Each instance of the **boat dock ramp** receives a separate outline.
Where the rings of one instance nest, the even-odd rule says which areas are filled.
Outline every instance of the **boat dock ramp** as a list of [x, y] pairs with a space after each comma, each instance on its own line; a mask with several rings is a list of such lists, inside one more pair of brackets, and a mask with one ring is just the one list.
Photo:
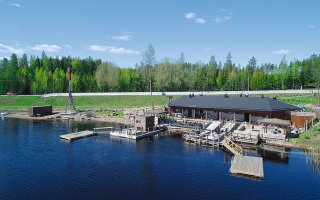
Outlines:
[[222, 140], [221, 144], [232, 153], [235, 155], [241, 155], [243, 154], [243, 150], [242, 147], [241, 147], [234, 142], [230, 139], [227, 137], [225, 137], [223, 141]]

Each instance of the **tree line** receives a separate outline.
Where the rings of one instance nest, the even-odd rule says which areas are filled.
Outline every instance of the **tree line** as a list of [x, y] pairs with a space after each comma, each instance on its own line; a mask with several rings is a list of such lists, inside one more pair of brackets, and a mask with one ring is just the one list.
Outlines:
[[218, 62], [213, 55], [207, 63], [192, 63], [186, 62], [183, 53], [178, 60], [164, 59], [160, 61], [156, 62], [154, 48], [151, 44], [143, 56], [142, 61], [133, 68], [120, 67], [111, 62], [104, 62], [100, 59], [84, 58], [86, 59], [66, 57], [49, 57], [43, 52], [41, 57], [23, 55], [19, 58], [13, 53], [9, 59], [3, 58], [0, 62], [0, 94], [5, 94], [8, 92], [13, 92], [19, 94], [33, 94], [56, 93], [67, 92], [68, 87], [67, 68], [72, 67], [72, 79], [71, 83], [74, 92], [138, 92], [150, 91], [150, 87], [155, 91], [204, 91], [227, 90], [241, 90], [239, 91], [254, 90], [291, 89], [310, 88], [318, 88], [320, 80], [320, 55], [313, 54], [309, 58], [288, 62], [285, 55], [279, 64], [265, 63], [258, 65], [255, 57], [251, 58], [246, 66], [236, 65], [232, 60], [231, 52], [228, 54], [224, 62]]

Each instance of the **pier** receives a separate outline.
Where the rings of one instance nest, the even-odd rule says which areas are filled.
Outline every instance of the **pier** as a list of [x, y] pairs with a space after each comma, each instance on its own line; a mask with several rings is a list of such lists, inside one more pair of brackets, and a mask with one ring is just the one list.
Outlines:
[[98, 134], [92, 131], [82, 131], [80, 132], [72, 133], [59, 136], [61, 137], [59, 138], [64, 139], [70, 141], [71, 141], [82, 138], [87, 137], [94, 136]]

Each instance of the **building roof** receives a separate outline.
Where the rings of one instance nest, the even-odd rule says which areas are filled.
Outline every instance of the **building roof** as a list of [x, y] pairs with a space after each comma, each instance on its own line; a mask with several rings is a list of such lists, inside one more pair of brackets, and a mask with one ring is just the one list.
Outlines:
[[152, 114], [150, 115], [163, 114], [168, 112], [163, 109], [165, 108], [159, 108], [157, 109], [146, 111], [145, 115], [146, 114]]
[[185, 96], [170, 103], [169, 107], [197, 108], [203, 109], [222, 110], [248, 111], [268, 112], [277, 111], [284, 111], [299, 110], [299, 108], [270, 98], [254, 97], [236, 97], [228, 96], [230, 97], [218, 96]]

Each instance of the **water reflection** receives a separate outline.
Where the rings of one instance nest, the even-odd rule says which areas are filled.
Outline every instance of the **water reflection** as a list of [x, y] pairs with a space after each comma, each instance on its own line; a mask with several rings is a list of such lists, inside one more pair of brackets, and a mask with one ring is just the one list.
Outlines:
[[268, 161], [276, 163], [288, 165], [289, 163], [289, 161], [288, 150], [282, 147], [278, 147], [274, 146], [265, 145], [262, 147], [257, 149], [258, 155], [259, 155], [264, 158], [263, 159], [264, 161]]
[[307, 163], [309, 163], [313, 171], [317, 173], [318, 174], [320, 174], [320, 149], [316, 149], [314, 150], [306, 151], [306, 159]]

